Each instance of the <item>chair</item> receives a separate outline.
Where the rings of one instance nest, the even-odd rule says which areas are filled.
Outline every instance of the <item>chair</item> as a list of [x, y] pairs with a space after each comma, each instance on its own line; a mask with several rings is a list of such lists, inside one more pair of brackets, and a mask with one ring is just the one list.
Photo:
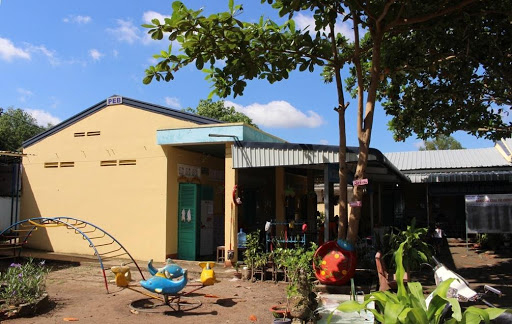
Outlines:
[[386, 291], [392, 289], [397, 289], [397, 283], [395, 279], [394, 281], [394, 275], [387, 272], [384, 262], [382, 258], [382, 254], [379, 250], [375, 256], [376, 265], [379, 281], [379, 291]]
[[225, 261], [225, 246], [217, 246], [216, 261], [218, 264], [219, 262], [220, 261]]

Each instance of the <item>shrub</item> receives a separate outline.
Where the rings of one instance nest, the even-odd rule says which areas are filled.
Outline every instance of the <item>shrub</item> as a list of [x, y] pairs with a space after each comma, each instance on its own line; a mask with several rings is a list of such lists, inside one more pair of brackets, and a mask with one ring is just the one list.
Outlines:
[[3, 307], [14, 306], [21, 304], [34, 302], [43, 295], [46, 290], [46, 278], [49, 271], [47, 267], [44, 266], [44, 261], [35, 264], [31, 258], [24, 264], [16, 263], [12, 263], [6, 271], [0, 274], [0, 282], [2, 286], [0, 290], [0, 299], [4, 300], [5, 303]]
[[[405, 271], [403, 264], [405, 242], [400, 244], [395, 256], [395, 260], [397, 267], [397, 279], [398, 289], [396, 293], [388, 291], [383, 292], [381, 291], [373, 292], [365, 297], [365, 301], [361, 304], [356, 301], [348, 301], [341, 304], [336, 309], [343, 312], [354, 312], [364, 310], [371, 311], [374, 315], [376, 320], [382, 323], [390, 324], [399, 323], [407, 324], [424, 323], [440, 323], [445, 307], [449, 304], [451, 305], [452, 313], [451, 317], [445, 319], [445, 323], [479, 323], [483, 321], [487, 323], [498, 316], [506, 310], [495, 308], [482, 309], [472, 306], [469, 307], [463, 312], [457, 299], [448, 297], [447, 294], [451, 283], [454, 279], [446, 280], [439, 284], [432, 294], [433, 297], [428, 305], [425, 298], [421, 284], [417, 282], [409, 282], [406, 287], [403, 280]], [[375, 308], [367, 307], [370, 302], [375, 302]], [[328, 317], [328, 323], [330, 323], [333, 313]]]

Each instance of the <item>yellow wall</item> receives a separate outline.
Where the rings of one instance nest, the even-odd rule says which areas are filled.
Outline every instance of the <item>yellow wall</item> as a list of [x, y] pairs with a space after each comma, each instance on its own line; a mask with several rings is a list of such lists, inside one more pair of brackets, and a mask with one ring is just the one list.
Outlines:
[[[208, 168], [210, 172], [213, 170], [219, 170], [224, 172], [224, 159], [217, 158], [210, 156], [181, 149], [168, 146], [165, 147], [168, 160], [168, 187], [167, 204], [169, 207], [167, 211], [167, 220], [166, 229], [168, 234], [166, 244], [166, 256], [176, 258], [178, 237], [177, 231], [178, 229], [178, 193], [179, 189], [178, 172], [178, 165], [183, 164], [189, 166]], [[200, 184], [210, 186], [214, 188], [214, 201], [213, 205], [214, 211], [214, 217], [219, 218], [224, 218], [224, 182], [215, 180], [208, 175], [201, 175], [200, 180]], [[186, 182], [186, 179], [179, 180]]]
[[[21, 218], [67, 216], [85, 220], [98, 226], [111, 234], [124, 245], [134, 258], [164, 260], [165, 256], [176, 250], [176, 239], [166, 235], [166, 230], [176, 230], [177, 198], [176, 167], [167, 161], [173, 156], [173, 152], [156, 144], [156, 129], [191, 126], [195, 124], [123, 105], [109, 106], [30, 146], [23, 151], [28, 154], [23, 160], [24, 169], [21, 208]], [[31, 240], [31, 246], [61, 252], [91, 254], [88, 243], [72, 232], [63, 228], [50, 228], [37, 231]], [[136, 160], [136, 165], [114, 166], [100, 166], [100, 160]], [[74, 167], [44, 168], [47, 162], [74, 162]], [[74, 133], [100, 131], [100, 136], [75, 137]], [[184, 154], [180, 163], [187, 163], [198, 156]], [[94, 244], [102, 243], [104, 239], [95, 239]], [[93, 238], [96, 233], [87, 233]]]

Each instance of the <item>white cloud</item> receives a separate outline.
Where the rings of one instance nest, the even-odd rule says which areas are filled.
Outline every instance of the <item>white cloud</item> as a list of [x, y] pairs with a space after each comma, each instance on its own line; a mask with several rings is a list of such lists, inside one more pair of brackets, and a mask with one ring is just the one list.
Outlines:
[[420, 150], [418, 149], [423, 148], [425, 147], [425, 142], [423, 141], [417, 141], [413, 143], [413, 145], [416, 149]]
[[182, 109], [181, 104], [178, 98], [174, 97], [164, 97], [166, 105], [170, 107], [170, 108], [177, 109]]
[[321, 116], [311, 110], [307, 111], [307, 114], [306, 114], [294, 107], [289, 103], [285, 101], [274, 101], [264, 104], [255, 103], [244, 107], [230, 101], [225, 101], [225, 106], [234, 106], [236, 110], [243, 113], [252, 119], [254, 123], [262, 127], [279, 128], [301, 128], [299, 127], [315, 128], [321, 126], [324, 122]]
[[[315, 28], [315, 19], [311, 16], [307, 16], [301, 13], [299, 13], [294, 16], [294, 20], [297, 26], [301, 30], [306, 29], [312, 34], [316, 33]], [[352, 27], [347, 24], [349, 23], [343, 23], [341, 19], [339, 19], [336, 24], [335, 29], [335, 34], [340, 33], [346, 37], [350, 40], [354, 40], [354, 36]]]
[[94, 61], [99, 61], [104, 54], [95, 49], [91, 49], [90, 51], [89, 49], [89, 54]]
[[153, 11], [148, 11], [143, 13], [143, 17], [142, 17], [145, 24], [152, 24], [152, 22], [151, 20], [156, 18], [157, 19], [159, 20], [160, 24], [163, 24], [166, 17], [167, 18], [171, 18], [171, 16], [169, 15], [164, 15], [160, 13]]
[[318, 142], [322, 145], [328, 145], [329, 141], [328, 143], [328, 140], [324, 139], [322, 139]]
[[116, 58], [120, 55], [119, 54], [118, 50], [115, 50], [115, 48], [112, 52], [113, 57]]
[[54, 50], [50, 50], [45, 47], [47, 46], [41, 45], [34, 45], [27, 43], [26, 44], [26, 50], [31, 53], [40, 54], [41, 54], [47, 57], [51, 65], [55, 66], [61, 64], [61, 61], [56, 57], [56, 53]]
[[55, 125], [61, 122], [61, 120], [57, 117], [53, 116], [49, 113], [45, 111], [41, 110], [33, 109], [24, 109], [25, 111], [35, 118], [38, 125], [45, 126], [49, 124]]
[[26, 102], [27, 99], [33, 95], [33, 94], [34, 93], [29, 90], [21, 88], [18, 88], [17, 91], [20, 95], [19, 99], [21, 103], [22, 102]]
[[118, 41], [124, 42], [128, 42], [126, 43], [132, 44], [137, 41], [141, 40], [141, 31], [134, 25], [132, 21], [127, 20], [117, 19], [117, 28], [108, 28], [107, 31], [116, 37]]
[[11, 62], [14, 58], [31, 59], [30, 53], [27, 51], [23, 49], [14, 46], [14, 44], [8, 39], [4, 38], [0, 38], [0, 59], [2, 59], [8, 62]]
[[74, 15], [70, 15], [62, 20], [64, 21], [62, 22], [69, 23], [86, 24], [92, 21], [92, 18], [89, 16]]
[[[171, 16], [162, 14], [154, 11], [148, 11], [143, 13], [143, 15], [142, 19], [145, 25], [146, 24], [153, 24], [151, 20], [155, 18], [159, 20], [160, 24], [164, 23], [165, 18], [170, 18]], [[148, 44], [155, 41], [151, 37], [147, 32], [147, 28], [143, 28], [143, 36], [141, 39], [142, 43], [147, 45]], [[175, 42], [173, 42], [173, 47], [175, 44]]]

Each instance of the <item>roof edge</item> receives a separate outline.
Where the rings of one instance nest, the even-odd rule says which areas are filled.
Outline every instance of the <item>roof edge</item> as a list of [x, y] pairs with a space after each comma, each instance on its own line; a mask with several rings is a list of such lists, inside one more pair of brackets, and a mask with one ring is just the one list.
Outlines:
[[[182, 111], [134, 99], [126, 97], [122, 97], [122, 102], [121, 104], [148, 111], [176, 118], [193, 122], [199, 124], [211, 124], [222, 123], [221, 121], [214, 119], [197, 115], [187, 112]], [[107, 98], [65, 120], [51, 128], [23, 142], [21, 147], [26, 148], [64, 129], [81, 120], [106, 107], [107, 107]], [[114, 95], [108, 98], [114, 97], [118, 95]]]

